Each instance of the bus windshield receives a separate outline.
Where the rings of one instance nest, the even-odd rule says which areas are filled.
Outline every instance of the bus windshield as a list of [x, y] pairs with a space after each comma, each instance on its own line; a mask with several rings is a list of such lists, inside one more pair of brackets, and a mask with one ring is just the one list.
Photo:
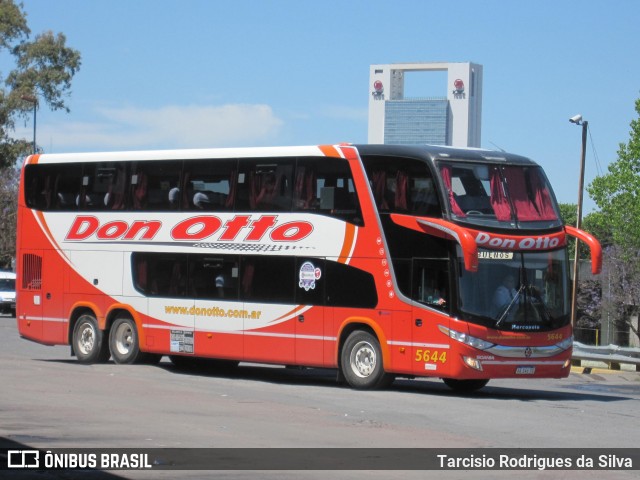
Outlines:
[[477, 272], [471, 272], [459, 266], [459, 308], [461, 315], [470, 321], [501, 330], [518, 331], [539, 331], [555, 329], [568, 324], [570, 320], [570, 282], [567, 268], [566, 251], [564, 249], [548, 252], [511, 252], [479, 250], [479, 267]]
[[445, 195], [453, 219], [459, 222], [468, 223], [488, 227], [511, 228], [517, 229], [558, 227], [562, 225], [550, 186], [541, 168], [533, 165], [506, 165], [439, 161], [439, 170], [445, 189]]
[[0, 292], [14, 292], [15, 290], [15, 279], [5, 278], [1, 278], [0, 281]]

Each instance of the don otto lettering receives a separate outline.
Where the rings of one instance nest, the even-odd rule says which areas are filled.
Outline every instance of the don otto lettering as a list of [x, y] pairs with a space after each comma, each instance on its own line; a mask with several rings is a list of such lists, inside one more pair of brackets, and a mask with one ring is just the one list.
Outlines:
[[552, 249], [564, 244], [564, 237], [556, 235], [552, 236], [528, 237], [510, 237], [493, 235], [483, 232], [479, 232], [475, 239], [478, 246], [503, 250], [541, 250]]
[[[281, 222], [277, 215], [263, 215], [255, 217], [251, 215], [237, 215], [225, 221], [216, 216], [210, 215], [201, 215], [185, 219], [168, 228], [172, 239], [178, 241], [201, 241], [207, 239], [232, 242], [243, 241], [255, 242], [265, 240], [270, 240], [274, 242], [294, 242], [302, 240], [307, 237], [313, 232], [314, 228], [310, 222], [302, 221]], [[84, 241], [88, 240], [109, 241], [150, 241], [155, 239], [165, 227], [161, 220], [137, 220], [130, 222], [122, 220], [115, 220], [103, 223], [97, 217], [89, 215], [82, 215], [75, 218], [65, 237], [65, 241]]]

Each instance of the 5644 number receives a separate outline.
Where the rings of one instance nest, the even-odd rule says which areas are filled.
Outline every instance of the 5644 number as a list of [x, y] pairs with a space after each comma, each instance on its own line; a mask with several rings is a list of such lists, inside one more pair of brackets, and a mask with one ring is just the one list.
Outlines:
[[447, 359], [447, 350], [443, 351], [426, 349], [417, 349], [415, 355], [415, 362], [445, 363]]

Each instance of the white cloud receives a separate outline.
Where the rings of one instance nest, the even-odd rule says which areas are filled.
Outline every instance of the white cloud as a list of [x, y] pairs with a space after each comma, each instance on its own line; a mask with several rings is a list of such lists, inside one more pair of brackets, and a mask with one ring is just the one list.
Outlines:
[[333, 106], [327, 106], [322, 109], [322, 114], [327, 117], [337, 119], [361, 121], [367, 122], [368, 118], [368, 108], [364, 108], [348, 107], [335, 105]]
[[267, 144], [278, 135], [283, 123], [273, 112], [269, 105], [231, 104], [219, 106], [169, 106], [153, 109], [145, 109], [133, 107], [117, 108], [103, 108], [96, 111], [95, 121], [85, 122], [65, 122], [44, 126], [38, 132], [38, 143], [47, 151], [52, 150], [59, 151], [178, 148], [199, 148], [225, 146], [246, 146], [258, 144]]

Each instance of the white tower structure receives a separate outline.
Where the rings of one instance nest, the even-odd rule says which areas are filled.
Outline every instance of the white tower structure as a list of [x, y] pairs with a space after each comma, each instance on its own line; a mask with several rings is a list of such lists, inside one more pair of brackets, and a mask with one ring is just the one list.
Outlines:
[[[370, 82], [368, 143], [373, 144], [438, 144], [462, 147], [480, 147], [481, 140], [482, 86], [482, 65], [471, 63], [398, 63], [400, 64], [370, 65]], [[417, 72], [447, 72], [447, 83], [440, 97], [405, 98], [405, 72]]]

